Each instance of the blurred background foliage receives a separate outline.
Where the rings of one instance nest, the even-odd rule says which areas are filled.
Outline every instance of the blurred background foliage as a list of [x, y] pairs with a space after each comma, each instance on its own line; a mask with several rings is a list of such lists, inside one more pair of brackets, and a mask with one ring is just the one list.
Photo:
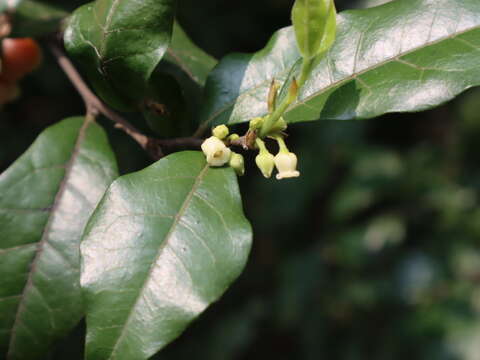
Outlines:
[[[327, 121], [291, 126], [289, 142], [299, 158], [302, 177], [292, 181], [265, 180], [253, 166], [240, 181], [246, 210], [255, 230], [254, 246], [247, 269], [226, 295], [178, 339], [154, 359], [163, 360], [206, 359], [295, 359], [388, 360], [393, 359], [480, 360], [480, 248], [480, 209], [479, 205], [480, 175], [478, 144], [480, 137], [480, 90], [472, 89], [450, 103], [431, 111], [413, 114], [393, 114], [366, 121]], [[288, 25], [292, 0], [246, 0], [239, 2], [220, 0], [181, 0], [178, 18], [195, 42], [217, 58], [233, 51], [250, 52], [262, 48], [275, 29]], [[45, 127], [65, 117], [83, 113], [82, 103], [51, 57], [47, 54], [43, 67], [22, 83], [23, 97], [0, 112], [0, 171], [12, 163]], [[102, 120], [118, 157], [123, 174], [149, 165], [149, 160], [131, 140]], [[52, 354], [51, 359], [81, 359], [84, 326], [80, 325]], [[338, 1], [338, 9], [371, 6], [385, 1]], [[83, 2], [58, 0], [49, 2], [70, 11]]]

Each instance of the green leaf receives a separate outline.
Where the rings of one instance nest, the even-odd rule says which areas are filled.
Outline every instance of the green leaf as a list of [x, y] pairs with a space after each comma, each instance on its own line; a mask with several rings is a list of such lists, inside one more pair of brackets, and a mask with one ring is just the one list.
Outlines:
[[292, 22], [296, 37], [299, 50], [303, 57], [310, 59], [328, 50], [334, 42], [336, 29], [336, 10], [333, 0], [296, 0], [292, 9]]
[[251, 245], [251, 228], [243, 214], [236, 176], [231, 168], [209, 168], [201, 152], [180, 152], [169, 156], [139, 172], [121, 177], [111, 185], [91, 219], [85, 233], [81, 247], [82, 259], [81, 281], [87, 303], [87, 331], [86, 360], [114, 359], [118, 360], [147, 359], [178, 336], [188, 324], [202, 313], [208, 305], [217, 300], [244, 268]]
[[69, 14], [66, 12], [51, 5], [29, 0], [23, 0], [17, 8], [13, 17], [12, 36], [19, 37], [37, 37], [59, 30], [61, 21]]
[[82, 65], [89, 79], [102, 99], [114, 107], [121, 110], [132, 110], [138, 101], [142, 99], [152, 72], [161, 60], [169, 45], [173, 25], [174, 7], [174, 0], [98, 0], [81, 7], [75, 11], [70, 20], [64, 36], [66, 48], [70, 55]]
[[76, 325], [84, 314], [79, 281], [80, 275], [79, 243], [87, 220], [109, 185], [117, 175], [116, 162], [103, 131], [97, 124], [80, 117], [65, 120], [45, 130], [28, 150], [7, 170], [0, 177], [0, 358], [8, 351], [7, 360], [43, 359], [51, 344]]
[[214, 58], [207, 54], [193, 43], [178, 23], [175, 22], [170, 46], [167, 51], [165, 58], [166, 60], [178, 65], [194, 82], [203, 87], [209, 74], [217, 62]]
[[[294, 122], [324, 119], [359, 119], [375, 117], [388, 112], [400, 112], [421, 111], [438, 105], [453, 98], [466, 89], [480, 84], [480, 0], [402, 0], [392, 2], [379, 7], [345, 12], [338, 16], [337, 40], [330, 51], [314, 68], [310, 78], [301, 91], [298, 102], [291, 105], [284, 118], [289, 122]], [[300, 57], [295, 41], [295, 36], [292, 28], [285, 28], [276, 33], [265, 49], [252, 55], [240, 54], [229, 55], [214, 69], [207, 82], [206, 91], [206, 102], [202, 112], [202, 120], [208, 125], [245, 122], [252, 118], [266, 115], [268, 89], [273, 78], [283, 82]]]
[[[194, 45], [182, 29], [179, 24], [175, 23], [170, 46], [163, 60], [153, 73], [150, 80], [150, 91], [146, 99], [148, 104], [152, 100], [164, 105], [165, 112], [168, 116], [162, 115], [162, 111], [156, 115], [156, 111], [152, 111], [152, 107], [147, 106], [144, 116], [153, 129], [163, 137], [180, 136], [189, 136], [198, 128], [199, 114], [198, 110], [202, 104], [204, 87], [207, 76], [216, 64], [216, 60]], [[166, 76], [171, 79], [165, 83]], [[172, 85], [173, 78], [177, 84]]]
[[162, 137], [174, 137], [181, 133], [180, 129], [183, 124], [183, 118], [186, 106], [181, 87], [173, 76], [168, 74], [164, 74], [156, 70], [152, 75], [148, 93], [143, 106], [142, 112], [149, 127]]

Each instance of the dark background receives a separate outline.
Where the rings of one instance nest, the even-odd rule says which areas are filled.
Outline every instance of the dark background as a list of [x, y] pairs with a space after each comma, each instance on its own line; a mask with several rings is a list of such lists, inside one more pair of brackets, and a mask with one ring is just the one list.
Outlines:
[[[480, 135], [480, 91], [472, 89], [450, 103], [431, 111], [413, 114], [392, 114], [366, 121], [328, 121], [299, 124], [291, 127], [289, 142], [299, 158], [300, 179], [287, 181], [265, 180], [254, 167], [247, 169], [248, 175], [240, 180], [246, 212], [255, 230], [254, 245], [246, 271], [221, 300], [213, 306], [177, 340], [155, 358], [162, 359], [248, 360], [268, 358], [285, 359], [371, 360], [410, 359], [429, 360], [478, 359], [480, 339], [480, 254], [478, 245], [480, 236], [480, 211], [478, 204], [480, 181], [478, 142]], [[232, 51], [249, 52], [261, 49], [275, 30], [288, 25], [291, 0], [181, 0], [178, 18], [196, 43], [218, 59]], [[45, 127], [65, 117], [84, 113], [82, 103], [49, 54], [45, 53], [44, 66], [22, 82], [23, 98], [0, 111], [0, 170], [4, 169], [22, 153]], [[124, 173], [141, 169], [150, 163], [136, 144], [103, 120]], [[80, 359], [83, 330], [81, 325], [52, 355], [52, 359]], [[359, 1], [338, 1], [339, 10], [367, 5]], [[72, 10], [82, 2], [49, 1]]]

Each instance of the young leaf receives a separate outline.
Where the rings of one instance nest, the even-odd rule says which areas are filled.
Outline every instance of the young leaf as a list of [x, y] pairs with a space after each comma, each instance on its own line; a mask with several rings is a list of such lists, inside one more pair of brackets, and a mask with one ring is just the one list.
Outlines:
[[336, 26], [336, 10], [333, 0], [296, 0], [292, 9], [292, 22], [296, 37], [298, 47], [302, 56], [308, 59], [312, 58], [324, 52], [330, 48], [335, 38]]
[[116, 163], [103, 130], [93, 122], [78, 117], [65, 120], [45, 130], [25, 154], [0, 176], [0, 357], [10, 360], [43, 359], [51, 344], [75, 326], [84, 314], [79, 282], [80, 274], [79, 243], [87, 220], [110, 183], [117, 175]]
[[174, 7], [174, 0], [146, 0], [142, 1], [128, 0], [98, 0], [81, 7], [74, 12], [65, 33], [65, 43], [68, 53], [81, 64], [97, 92], [106, 102], [120, 110], [126, 110], [135, 108], [136, 102], [142, 99], [152, 72], [161, 60], [169, 45], [173, 25]]
[[[480, 1], [476, 0], [402, 0], [391, 2], [379, 7], [345, 12], [338, 16], [337, 40], [330, 51], [313, 69], [311, 76], [300, 93], [298, 102], [292, 104], [284, 117], [289, 122], [294, 122], [324, 119], [357, 119], [374, 117], [389, 112], [421, 111], [436, 106], [451, 99], [466, 89], [480, 84]], [[227, 56], [213, 71], [207, 81], [205, 106], [202, 110], [202, 120], [209, 125], [227, 123], [231, 124], [244, 122], [267, 114], [267, 96], [271, 80], [283, 81], [300, 57], [292, 28], [285, 28], [276, 33], [265, 49], [253, 55], [237, 54]]]
[[231, 168], [209, 168], [202, 153], [196, 152], [180, 152], [172, 155], [139, 172], [121, 177], [112, 184], [88, 224], [81, 247], [82, 259], [81, 281], [87, 303], [87, 335], [86, 360], [116, 360], [147, 359], [178, 336], [190, 322], [200, 315], [211, 303], [216, 301], [243, 269], [251, 246], [251, 228], [243, 214], [236, 176]]
[[200, 86], [203, 87], [206, 81], [208, 75], [217, 62], [214, 58], [207, 54], [193, 43], [178, 23], [175, 22], [173, 29], [171, 44], [170, 45], [164, 59], [178, 65], [192, 80]]

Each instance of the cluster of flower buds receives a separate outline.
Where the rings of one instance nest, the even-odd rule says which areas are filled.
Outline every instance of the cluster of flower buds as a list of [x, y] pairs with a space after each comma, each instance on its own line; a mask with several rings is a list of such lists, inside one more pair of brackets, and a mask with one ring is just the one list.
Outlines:
[[[259, 152], [255, 159], [256, 164], [265, 178], [270, 178], [276, 166], [278, 173], [275, 178], [280, 179], [298, 177], [300, 174], [297, 168], [297, 158], [295, 154], [290, 152], [286, 146], [282, 132], [286, 127], [286, 122], [282, 119], [275, 126], [277, 131], [274, 135], [268, 136], [278, 142], [279, 151], [275, 156], [269, 152], [262, 138], [256, 137], [254, 146]], [[207, 163], [213, 167], [219, 167], [227, 164], [233, 168], [239, 176], [244, 175], [245, 171], [244, 156], [233, 151], [226, 145], [240, 137], [236, 134], [229, 135], [229, 130], [225, 125], [221, 125], [214, 128], [212, 132], [212, 136], [206, 139], [201, 146], [202, 150], [206, 157]], [[250, 123], [250, 132], [262, 126], [263, 118], [255, 118]]]
[[[281, 115], [282, 111], [277, 111], [277, 98], [279, 86], [274, 80], [272, 82], [268, 96], [268, 104], [269, 114], [264, 117], [253, 118], [249, 124], [249, 128], [241, 144], [246, 149], [257, 149], [259, 152], [255, 159], [256, 165], [261, 171], [264, 177], [270, 178], [275, 167], [279, 170], [275, 178], [280, 179], [298, 177], [300, 174], [297, 168], [297, 158], [295, 154], [290, 152], [287, 147], [284, 140], [287, 123]], [[216, 126], [212, 131], [212, 136], [205, 140], [201, 147], [206, 157], [208, 164], [215, 167], [222, 166], [228, 163], [236, 171], [239, 176], [245, 173], [244, 159], [242, 155], [234, 152], [227, 146], [233, 142], [238, 141], [240, 137], [236, 134], [229, 135], [229, 131], [228, 127], [224, 125]], [[287, 96], [282, 106], [284, 109], [297, 98], [298, 89], [297, 82], [293, 79]], [[275, 156], [269, 152], [263, 139], [274, 139], [278, 144], [279, 151]]]
[[[213, 131], [213, 135], [202, 144], [202, 149], [210, 166], [222, 166], [228, 163], [241, 175], [245, 173], [243, 156], [230, 150], [228, 146], [234, 142], [241, 145], [246, 149], [255, 150], [259, 152], [255, 159], [256, 164], [266, 178], [270, 178], [275, 167], [279, 170], [275, 178], [280, 179], [297, 177], [301, 174], [297, 169], [297, 156], [289, 151], [285, 143], [287, 124], [283, 117], [291, 104], [297, 100], [300, 90], [309, 77], [314, 63], [314, 59], [324, 55], [334, 43], [336, 35], [336, 11], [334, 0], [296, 0], [292, 10], [292, 21], [299, 51], [303, 59], [298, 80], [296, 75], [283, 85], [288, 91], [280, 100], [280, 85], [273, 78], [267, 96], [268, 115], [251, 119], [247, 133], [240, 140], [238, 135], [234, 134], [229, 136], [229, 130], [225, 125], [217, 126]], [[265, 144], [265, 139], [274, 139], [278, 144], [279, 151], [275, 156], [269, 152]]]
[[224, 125], [216, 126], [212, 131], [212, 136], [208, 138], [202, 143], [201, 148], [206, 157], [207, 162], [210, 166], [215, 167], [223, 166], [228, 163], [236, 172], [240, 176], [244, 174], [245, 170], [244, 163], [244, 159], [242, 155], [234, 152], [226, 145], [225, 141], [226, 139], [231, 140], [239, 135], [234, 134], [229, 136], [229, 131], [228, 127]]

